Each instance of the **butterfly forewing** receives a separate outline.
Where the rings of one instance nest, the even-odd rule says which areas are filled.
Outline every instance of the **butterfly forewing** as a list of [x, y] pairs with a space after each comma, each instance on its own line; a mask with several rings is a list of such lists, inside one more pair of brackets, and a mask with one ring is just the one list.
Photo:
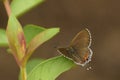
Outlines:
[[70, 46], [72, 46], [80, 48], [88, 47], [90, 45], [91, 41], [91, 35], [88, 29], [83, 29], [85, 30], [80, 31], [73, 39], [70, 44]]

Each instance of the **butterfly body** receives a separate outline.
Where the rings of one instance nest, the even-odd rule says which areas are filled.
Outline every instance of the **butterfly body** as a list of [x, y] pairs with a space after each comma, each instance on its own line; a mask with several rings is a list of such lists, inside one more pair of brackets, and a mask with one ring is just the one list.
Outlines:
[[61, 54], [70, 59], [74, 61], [76, 64], [84, 66], [84, 65], [90, 61], [91, 61], [92, 54], [92, 50], [88, 47], [91, 45], [91, 35], [88, 29], [86, 29], [81, 31], [73, 38], [73, 39], [68, 47], [64, 48], [58, 48], [58, 50]]

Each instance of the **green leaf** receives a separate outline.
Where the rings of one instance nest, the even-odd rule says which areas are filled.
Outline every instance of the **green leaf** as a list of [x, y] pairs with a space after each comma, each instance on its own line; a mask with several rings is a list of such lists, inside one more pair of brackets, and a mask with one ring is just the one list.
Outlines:
[[39, 64], [45, 60], [43, 59], [33, 59], [29, 61], [28, 62], [26, 67], [27, 73], [28, 74], [29, 74], [31, 70], [37, 66]]
[[45, 30], [45, 28], [39, 26], [33, 25], [27, 25], [23, 28], [24, 32], [25, 35], [27, 46], [29, 42], [39, 33]]
[[4, 47], [8, 46], [8, 42], [6, 34], [6, 31], [4, 29], [0, 29], [0, 47]]
[[[43, 59], [33, 59], [29, 61], [28, 60], [26, 68], [27, 74], [29, 74], [32, 70], [33, 69], [39, 64], [45, 60]], [[19, 76], [19, 80], [21, 80], [21, 73]]]
[[70, 69], [74, 66], [75, 66], [74, 62], [62, 56], [58, 56], [60, 57], [57, 57], [46, 60], [39, 64], [35, 67], [34, 67], [30, 73], [28, 75], [27, 80], [54, 80], [62, 73]]
[[8, 21], [8, 26], [6, 31], [7, 35], [7, 36], [9, 43], [10, 48], [13, 53], [13, 54], [17, 59], [21, 60], [25, 54], [26, 46], [24, 35], [22, 28], [22, 27], [16, 18], [13, 14], [11, 14]]
[[50, 28], [52, 29], [47, 29], [41, 32], [33, 38], [29, 44], [28, 43], [27, 52], [26, 58], [27, 56], [26, 60], [29, 59], [29, 58], [32, 54], [35, 49], [46, 41], [50, 39], [54, 36], [59, 32], [59, 28]]
[[32, 8], [38, 5], [39, 4], [40, 4], [45, 0], [13, 0], [11, 4], [11, 7], [12, 11], [15, 15], [16, 16], [18, 17], [19, 16], [30, 10]]

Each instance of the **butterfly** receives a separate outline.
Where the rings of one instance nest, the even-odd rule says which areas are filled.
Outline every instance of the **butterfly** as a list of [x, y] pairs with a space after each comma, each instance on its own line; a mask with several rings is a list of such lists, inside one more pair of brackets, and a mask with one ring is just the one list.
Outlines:
[[82, 30], [78, 33], [77, 34], [70, 43], [71, 44], [67, 47], [63, 48], [58, 48], [57, 51], [63, 55], [65, 55], [63, 56], [69, 59], [72, 60], [78, 65], [82, 65], [83, 66], [89, 62], [91, 61], [92, 54], [92, 50], [90, 48], [91, 42], [92, 38], [91, 40], [91, 34], [90, 32], [87, 28]]

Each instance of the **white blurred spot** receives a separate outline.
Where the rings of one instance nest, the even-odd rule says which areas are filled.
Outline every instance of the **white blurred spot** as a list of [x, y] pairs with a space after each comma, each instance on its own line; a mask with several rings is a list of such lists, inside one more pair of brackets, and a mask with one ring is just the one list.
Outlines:
[[91, 70], [93, 68], [91, 66], [86, 69], [87, 70]]

